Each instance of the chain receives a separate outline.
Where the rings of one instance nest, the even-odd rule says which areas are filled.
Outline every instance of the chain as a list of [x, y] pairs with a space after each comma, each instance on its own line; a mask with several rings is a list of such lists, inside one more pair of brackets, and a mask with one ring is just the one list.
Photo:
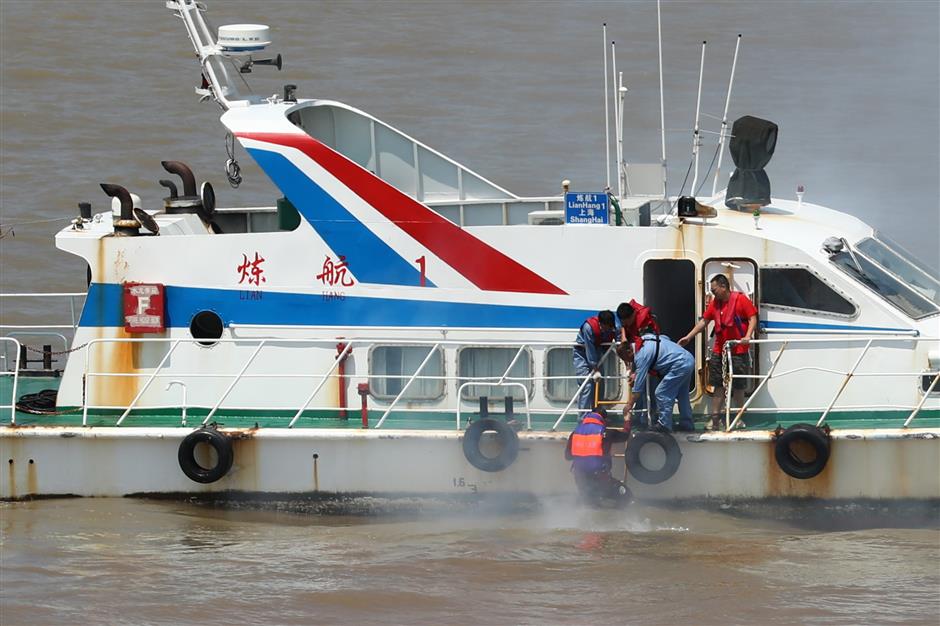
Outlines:
[[61, 351], [47, 351], [29, 346], [25, 345], [21, 346], [28, 351], [43, 355], [58, 356], [67, 354], [74, 352], [83, 348], [87, 346], [88, 342], [80, 345], [72, 348]]

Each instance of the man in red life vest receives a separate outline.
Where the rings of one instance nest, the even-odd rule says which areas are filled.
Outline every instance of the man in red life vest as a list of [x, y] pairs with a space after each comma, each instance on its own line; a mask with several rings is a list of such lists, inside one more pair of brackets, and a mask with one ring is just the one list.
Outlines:
[[[722, 367], [722, 352], [725, 342], [729, 340], [742, 340], [731, 349], [732, 366], [734, 373], [749, 374], [751, 368], [748, 343], [753, 337], [757, 326], [757, 310], [751, 301], [745, 294], [731, 290], [727, 277], [718, 273], [710, 280], [710, 286], [713, 297], [702, 317], [688, 334], [677, 341], [680, 346], [685, 346], [699, 333], [707, 327], [709, 319], [715, 323], [714, 333], [715, 337], [714, 346], [708, 364], [708, 384], [712, 391], [711, 409], [712, 415], [712, 428], [718, 428], [725, 395]], [[732, 386], [733, 406], [740, 407], [744, 404], [744, 389], [746, 385], [746, 379], [735, 379]]]
[[606, 420], [606, 412], [602, 409], [596, 409], [584, 415], [569, 437], [565, 451], [565, 459], [572, 461], [571, 469], [581, 497], [589, 504], [597, 506], [607, 501], [623, 504], [628, 503], [632, 495], [627, 487], [620, 481], [611, 476], [611, 444], [628, 440], [630, 431], [608, 430]]
[[[616, 335], [616, 324], [613, 312], [608, 310], [604, 310], [586, 320], [580, 328], [576, 340], [576, 345], [573, 351], [573, 362], [575, 371], [579, 378], [579, 386], [585, 378], [595, 376], [599, 378], [600, 359], [604, 356], [605, 345], [613, 341]], [[590, 410], [594, 405], [594, 385], [597, 381], [593, 381], [580, 388], [578, 403], [578, 409]]]
[[[628, 382], [631, 388], [636, 378], [635, 354], [643, 345], [642, 333], [649, 332], [659, 336], [660, 328], [651, 308], [643, 305], [632, 299], [629, 303], [623, 302], [617, 307], [616, 314], [621, 326], [617, 354], [623, 361], [629, 372]], [[625, 405], [623, 413], [625, 424], [628, 420], [635, 428], [645, 428], [649, 426], [646, 419], [646, 404], [655, 402], [652, 396], [658, 382], [658, 374], [653, 370], [651, 380], [651, 397], [647, 398], [645, 391], [642, 395], [637, 397], [635, 403]], [[650, 409], [655, 412], [655, 403]]]

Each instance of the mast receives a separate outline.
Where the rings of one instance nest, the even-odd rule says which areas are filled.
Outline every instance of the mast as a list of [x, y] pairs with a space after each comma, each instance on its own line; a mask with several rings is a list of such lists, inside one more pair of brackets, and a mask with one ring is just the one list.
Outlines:
[[605, 21], [603, 24], [603, 46], [604, 68], [604, 101], [605, 123], [605, 160], [606, 166], [605, 170], [606, 178], [606, 190], [610, 190], [610, 166], [609, 113], [609, 107], [607, 97], [609, 87], [607, 71], [608, 71], [606, 46], [607, 34], [607, 25]]
[[729, 81], [719, 138], [717, 167], [713, 183], [712, 197], [715, 197], [717, 190], [717, 186], [720, 174], [723, 154], [723, 147], [727, 129], [727, 118], [731, 94], [736, 67], [737, 58], [742, 35], [740, 33], [737, 38]]
[[200, 63], [208, 89], [197, 88], [197, 93], [211, 97], [225, 110], [229, 109], [235, 101], [244, 99], [235, 86], [235, 82], [229, 68], [224, 63], [225, 58], [202, 15], [202, 10], [196, 0], [167, 0], [166, 4], [183, 22]]
[[694, 176], [690, 191], [693, 198], [696, 194], [695, 191], [699, 174], [699, 158], [700, 136], [700, 107], [703, 77], [705, 51], [706, 41], [703, 41], [702, 45], [697, 99], [695, 119], [693, 134], [693, 143], [692, 150], [694, 162]]
[[657, 14], [659, 74], [660, 98], [661, 128], [661, 153], [663, 198], [667, 199], [667, 169], [664, 110], [664, 93], [663, 74], [662, 51], [662, 41], [661, 18], [660, 0], [657, 0]]

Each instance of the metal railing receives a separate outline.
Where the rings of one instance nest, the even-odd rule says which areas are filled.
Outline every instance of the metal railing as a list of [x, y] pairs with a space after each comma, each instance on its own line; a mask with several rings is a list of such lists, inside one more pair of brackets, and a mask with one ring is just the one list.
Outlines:
[[[730, 431], [737, 427], [746, 412], [808, 412], [821, 411], [816, 426], [821, 427], [833, 410], [890, 409], [911, 411], [901, 426], [905, 428], [917, 417], [940, 382], [940, 372], [924, 371], [913, 372], [899, 371], [860, 372], [859, 368], [871, 351], [873, 344], [893, 344], [930, 343], [940, 345], [940, 338], [905, 336], [865, 336], [859, 337], [838, 337], [839, 344], [862, 344], [860, 353], [848, 369], [838, 369], [813, 365], [805, 365], [778, 372], [778, 367], [786, 350], [795, 346], [808, 346], [833, 343], [834, 339], [817, 337], [809, 338], [771, 339], [750, 340], [750, 344], [770, 345], [779, 343], [780, 347], [773, 357], [767, 372], [762, 374], [734, 374], [730, 350], [742, 342], [737, 340], [727, 341], [724, 346], [723, 364], [727, 366], [725, 390], [725, 427]], [[804, 372], [826, 373], [841, 376], [841, 380], [830, 400], [825, 406], [797, 407], [752, 407], [762, 390], [766, 389], [770, 381]], [[913, 405], [838, 405], [839, 400], [851, 380], [855, 378], [887, 378], [908, 377], [920, 382], [925, 375], [934, 375], [928, 389], [922, 391], [920, 401]], [[732, 407], [733, 385], [734, 379], [757, 380], [757, 385], [740, 407]]]
[[[532, 415], [557, 416], [549, 430], [556, 431], [565, 417], [583, 412], [573, 408], [582, 390], [591, 380], [572, 375], [543, 375], [510, 376], [510, 371], [531, 351], [570, 347], [573, 343], [540, 341], [497, 341], [409, 340], [394, 337], [361, 339], [295, 339], [269, 338], [219, 339], [215, 343], [237, 345], [245, 355], [237, 364], [225, 360], [232, 372], [186, 371], [181, 366], [169, 367], [171, 358], [192, 345], [206, 342], [195, 338], [106, 338], [89, 340], [85, 351], [82, 403], [82, 425], [88, 425], [89, 412], [100, 409], [121, 410], [115, 425], [124, 425], [134, 411], [150, 409], [182, 409], [182, 421], [185, 425], [187, 408], [208, 409], [201, 423], [206, 425], [222, 410], [266, 410], [275, 408], [269, 405], [245, 406], [244, 392], [238, 406], [225, 406], [233, 392], [248, 381], [294, 379], [308, 382], [310, 391], [285, 411], [292, 413], [287, 426], [293, 428], [314, 403], [330, 380], [349, 387], [353, 381], [397, 380], [402, 382], [394, 396], [371, 395], [382, 415], [373, 428], [382, 428], [393, 412], [420, 414], [454, 412], [458, 429], [475, 398], [464, 397], [465, 389], [474, 385], [521, 389], [526, 416], [526, 428], [532, 430]], [[822, 426], [834, 411], [857, 411], [867, 409], [901, 409], [907, 412], [902, 425], [907, 428], [929, 405], [932, 415], [936, 393], [940, 388], [940, 371], [862, 371], [861, 366], [877, 357], [876, 346], [940, 342], [939, 338], [893, 337], [873, 337], [761, 339], [750, 343], [768, 345], [779, 344], [779, 350], [769, 352], [767, 372], [757, 374], [734, 372], [732, 359], [726, 359], [727, 369], [725, 429], [736, 429], [745, 413], [818, 412], [817, 424]], [[338, 373], [338, 365], [347, 355], [373, 347], [425, 347], [429, 350], [418, 367], [408, 374], [376, 374], [361, 366], [356, 372]], [[434, 354], [441, 354], [442, 371], [445, 356], [453, 362], [453, 352], [463, 347], [486, 348], [515, 348], [515, 354], [501, 373], [488, 376], [469, 376], [459, 371], [452, 375], [433, 375], [426, 372]], [[851, 379], [864, 377], [896, 380], [900, 377], [915, 378], [921, 395], [911, 403], [851, 405], [840, 401]], [[832, 395], [817, 406], [802, 407], [788, 396], [785, 403], [767, 393], [770, 382], [802, 373], [825, 373], [839, 378], [832, 386]], [[120, 344], [154, 344], [167, 346], [165, 351], [152, 354], [153, 365], [145, 371], [104, 371], [91, 365], [110, 347]], [[251, 372], [252, 365], [271, 348], [318, 351], [320, 367], [314, 372], [276, 371], [268, 364], [263, 372]], [[784, 368], [786, 357], [797, 346], [831, 343], [858, 344], [859, 354], [846, 352], [846, 367], [811, 365], [804, 355], [796, 367]], [[115, 406], [100, 401], [95, 397], [104, 388], [93, 383], [100, 379], [139, 379], [132, 401]], [[537, 385], [562, 380], [576, 380], [580, 384], [561, 412], [549, 399], [545, 388], [540, 402], [530, 402]], [[733, 382], [738, 379], [756, 380], [755, 388], [739, 408], [732, 405]], [[19, 371], [18, 362], [8, 360], [1, 375], [13, 376], [13, 402], [0, 405], [0, 409], [11, 409], [11, 423], [15, 423], [15, 399]], [[417, 397], [409, 392], [418, 381], [435, 381], [443, 391], [435, 397]], [[197, 382], [227, 380], [194, 404], [187, 402]], [[321, 400], [313, 409], [323, 411], [348, 411], [352, 406], [334, 406]], [[146, 404], [143, 399], [158, 381], [166, 388]], [[182, 387], [182, 404], [170, 401], [170, 387]], [[4, 338], [4, 356], [10, 346], [19, 351], [21, 344], [16, 338]], [[291, 363], [309, 362], [308, 355], [297, 353]], [[346, 344], [336, 355], [336, 341]], [[616, 347], [613, 343], [604, 355], [605, 360]], [[727, 342], [727, 351], [737, 342]], [[924, 376], [932, 376], [929, 386]]]
[[[0, 324], [0, 334], [7, 338], [16, 338], [20, 339], [46, 337], [52, 338], [61, 343], [60, 350], [51, 354], [68, 352], [71, 339], [78, 327], [80, 308], [78, 301], [86, 297], [86, 293], [0, 293], [0, 310], [4, 309], [2, 299], [35, 299], [43, 303], [43, 312], [53, 309], [53, 314], [60, 318], [66, 313], [70, 323], [44, 323], [14, 324], [4, 323]], [[49, 299], [53, 301], [67, 299], [68, 309], [62, 310], [45, 304]], [[10, 344], [5, 343], [1, 357], [6, 364], [12, 361], [9, 352]], [[27, 348], [22, 340], [18, 348], [21, 352], [12, 358], [17, 360], [24, 349], [31, 349], [39, 353], [39, 349]]]
[[[0, 409], [10, 409], [10, 424], [16, 424], [16, 411], [17, 391], [19, 376], [19, 365], [18, 358], [13, 361], [13, 367], [8, 370], [9, 363], [3, 363], [4, 367], [0, 368], [0, 376], [11, 376], [13, 380], [11, 392], [11, 400], [9, 405], [6, 404], [0, 405]], [[3, 360], [7, 360], [7, 349], [8, 344], [12, 344], [16, 355], [19, 355], [21, 347], [20, 343], [17, 339], [10, 337], [0, 337], [0, 342], [4, 343]]]
[[[134, 410], [176, 408], [180, 405], [153, 404], [143, 405], [141, 400], [158, 379], [171, 379], [165, 391], [174, 384], [182, 387], [186, 396], [187, 381], [193, 379], [231, 379], [212, 404], [184, 404], [182, 408], [184, 421], [187, 408], [209, 408], [202, 424], [208, 424], [221, 409], [265, 410], [271, 406], [244, 407], [222, 407], [240, 382], [253, 379], [311, 379], [316, 382], [287, 424], [293, 428], [328, 381], [340, 378], [336, 371], [339, 363], [354, 350], [374, 347], [429, 347], [428, 354], [411, 375], [387, 375], [362, 372], [344, 374], [342, 378], [401, 380], [406, 382], [388, 404], [374, 428], [381, 428], [393, 411], [416, 413], [438, 413], [450, 410], [456, 411], [458, 429], [464, 405], [471, 402], [462, 396], [465, 388], [472, 385], [522, 388], [526, 415], [526, 428], [532, 430], [532, 413], [558, 415], [557, 407], [533, 408], [528, 400], [532, 392], [529, 385], [554, 380], [577, 380], [581, 383], [571, 400], [562, 411], [552, 430], [569, 414], [581, 412], [571, 410], [583, 386], [591, 381], [575, 375], [557, 376], [511, 376], [510, 372], [528, 350], [535, 348], [573, 347], [574, 343], [554, 342], [407, 340], [399, 338], [341, 339], [344, 346], [339, 355], [335, 354], [336, 339], [289, 339], [264, 338], [220, 339], [212, 343], [254, 347], [235, 373], [180, 372], [178, 368], [168, 369], [167, 365], [182, 345], [206, 343], [196, 338], [102, 338], [89, 340], [85, 352], [82, 424], [87, 426], [89, 412], [98, 409], [123, 410], [116, 422], [117, 427], [123, 425]], [[516, 353], [500, 376], [434, 375], [422, 374], [432, 357], [442, 348], [517, 348]], [[168, 349], [156, 365], [148, 373], [97, 371], [91, 368], [98, 347], [117, 344], [168, 344]], [[331, 353], [330, 366], [320, 373], [273, 372], [250, 373], [249, 369], [266, 347], [308, 349]], [[93, 381], [100, 378], [126, 378], [145, 379], [128, 405], [122, 406], [95, 403]], [[429, 401], [432, 407], [399, 406], [408, 399], [407, 391], [417, 380], [450, 383], [456, 387], [453, 406], [441, 406], [439, 401]], [[351, 407], [318, 406], [322, 410], [347, 410]], [[615, 348], [613, 344], [605, 355]]]
[[87, 293], [77, 293], [0, 293], [0, 299], [7, 298], [13, 299], [18, 298], [53, 299], [68, 298], [68, 302], [71, 319], [71, 324], [27, 324], [23, 325], [5, 324], [0, 324], [0, 331], [5, 331], [10, 330], [15, 331], [38, 330], [68, 329], [74, 332], [77, 329], [79, 320], [78, 313], [76, 306], [76, 300], [80, 298], [85, 298]]

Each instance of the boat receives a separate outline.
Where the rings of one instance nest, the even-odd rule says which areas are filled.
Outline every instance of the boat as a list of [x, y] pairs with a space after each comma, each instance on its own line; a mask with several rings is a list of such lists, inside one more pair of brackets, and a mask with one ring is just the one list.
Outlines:
[[[209, 29], [201, 3], [169, 0], [166, 5], [184, 23], [202, 69], [199, 98], [219, 103], [230, 146], [228, 182], [239, 182], [236, 143], [259, 165], [283, 195], [266, 207], [216, 207], [214, 190], [181, 161], [163, 160], [164, 206], [143, 208], [131, 190], [111, 181], [100, 184], [108, 209], [95, 212], [88, 202], [55, 242], [88, 265], [88, 291], [81, 294], [1, 294], [10, 301], [62, 302], [72, 314], [66, 328], [17, 327], [3, 337], [0, 409], [10, 417], [0, 428], [0, 455], [9, 466], [0, 490], [3, 500], [55, 496], [200, 495], [455, 497], [568, 495], [576, 491], [562, 450], [581, 413], [575, 404], [582, 385], [571, 364], [574, 335], [586, 318], [635, 298], [654, 309], [663, 333], [675, 339], [689, 330], [705, 306], [710, 278], [720, 273], [759, 306], [759, 333], [751, 343], [754, 371], [724, 373], [749, 385], [743, 406], [727, 401], [721, 430], [702, 431], [708, 398], [699, 376], [692, 392], [699, 430], [689, 433], [635, 434], [625, 449], [615, 450], [614, 474], [623, 473], [637, 498], [654, 501], [779, 499], [940, 501], [940, 283], [934, 273], [851, 214], [802, 201], [762, 196], [777, 125], [748, 115], [720, 133], [748, 146], [730, 153], [738, 167], [726, 188], [705, 196], [667, 196], [664, 163], [626, 165], [618, 149], [616, 189], [573, 189], [538, 197], [520, 197], [393, 126], [341, 101], [299, 98], [292, 84], [269, 98], [239, 92], [242, 75], [281, 65], [280, 57], [262, 58], [272, 38], [264, 25], [238, 24]], [[627, 374], [614, 342], [606, 348], [597, 400], [615, 415], [625, 399]], [[584, 271], [583, 249], [591, 249], [603, 266], [622, 268], [617, 279]], [[701, 336], [689, 347], [702, 368], [711, 346]], [[745, 164], [748, 149], [764, 164]]]

